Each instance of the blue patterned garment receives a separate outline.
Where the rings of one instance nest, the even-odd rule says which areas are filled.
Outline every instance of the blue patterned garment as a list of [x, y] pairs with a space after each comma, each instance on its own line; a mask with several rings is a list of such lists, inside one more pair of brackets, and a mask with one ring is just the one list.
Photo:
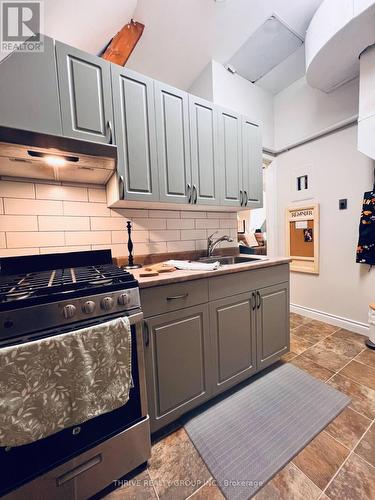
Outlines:
[[369, 192], [364, 193], [363, 207], [361, 217], [359, 231], [359, 238], [356, 261], [359, 263], [363, 263], [371, 265], [375, 265], [375, 185], [374, 190]]

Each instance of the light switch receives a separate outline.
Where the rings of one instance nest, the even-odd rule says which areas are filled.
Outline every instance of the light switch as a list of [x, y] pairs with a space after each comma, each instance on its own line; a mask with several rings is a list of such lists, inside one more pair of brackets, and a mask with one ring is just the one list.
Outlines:
[[343, 210], [347, 209], [347, 199], [340, 199], [339, 202], [339, 210]]

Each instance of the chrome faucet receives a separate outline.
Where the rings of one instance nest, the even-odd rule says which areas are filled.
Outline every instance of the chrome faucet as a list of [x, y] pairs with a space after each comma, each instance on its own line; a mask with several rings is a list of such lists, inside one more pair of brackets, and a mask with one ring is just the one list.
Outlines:
[[219, 231], [216, 231], [208, 237], [207, 242], [207, 257], [211, 257], [213, 252], [217, 245], [221, 243], [223, 241], [233, 242], [233, 238], [227, 235], [224, 235], [215, 240], [214, 241], [213, 236]]

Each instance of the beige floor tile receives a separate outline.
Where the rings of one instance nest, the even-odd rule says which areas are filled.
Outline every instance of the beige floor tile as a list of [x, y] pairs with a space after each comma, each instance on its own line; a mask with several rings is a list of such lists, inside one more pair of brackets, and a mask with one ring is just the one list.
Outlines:
[[315, 484], [292, 463], [289, 463], [253, 497], [257, 500], [310, 500], [316, 499], [320, 496], [321, 491]]
[[345, 408], [339, 416], [325, 428], [325, 431], [345, 446], [351, 449], [356, 445], [363, 434], [369, 426], [371, 422], [371, 420], [355, 411], [350, 408]]
[[304, 339], [297, 336], [292, 333], [290, 337], [290, 350], [295, 353], [300, 354], [307, 350], [308, 348], [312, 347], [313, 344]]
[[355, 454], [353, 453], [344, 465], [326, 491], [327, 496], [332, 500], [373, 500], [375, 497], [375, 468], [368, 464]]
[[356, 448], [355, 453], [357, 454], [368, 462], [375, 467], [375, 423], [373, 423], [369, 430], [366, 433]]
[[304, 353], [304, 357], [305, 357], [318, 364], [334, 372], [339, 371], [343, 366], [349, 362], [351, 358], [326, 349], [319, 343], [310, 348], [309, 350]]
[[309, 359], [304, 356], [304, 354], [298, 355], [300, 356], [294, 357], [291, 361], [291, 363], [307, 372], [311, 375], [323, 381], [327, 380], [335, 374], [333, 372], [322, 366], [315, 363]]
[[139, 474], [133, 478], [125, 481], [123, 486], [118, 488], [103, 498], [106, 500], [156, 500], [157, 497], [153, 488], [149, 474], [147, 470]]
[[375, 368], [375, 350], [371, 350], [367, 348], [361, 352], [356, 358], [356, 361], [360, 362], [369, 366]]
[[353, 360], [346, 366], [340, 371], [340, 374], [345, 376], [375, 391], [375, 368], [373, 368]]
[[351, 399], [350, 407], [371, 419], [375, 418], [375, 391], [367, 387], [357, 383], [350, 379], [343, 376], [339, 373], [332, 378], [327, 383], [342, 392], [348, 395]]
[[349, 450], [338, 442], [324, 431], [317, 436], [293, 459], [293, 463], [320, 488], [324, 489], [349, 454]]
[[190, 495], [207, 481], [211, 476], [207, 468], [189, 438], [184, 429], [180, 429], [153, 445], [151, 458], [149, 462], [149, 471], [151, 479], [154, 481], [156, 492], [161, 500], [168, 499], [175, 500], [184, 499]]

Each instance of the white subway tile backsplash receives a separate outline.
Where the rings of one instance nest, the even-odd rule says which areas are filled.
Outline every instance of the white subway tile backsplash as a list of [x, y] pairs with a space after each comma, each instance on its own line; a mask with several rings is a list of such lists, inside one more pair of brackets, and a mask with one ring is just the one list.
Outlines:
[[107, 208], [106, 204], [101, 203], [87, 202], [79, 202], [63, 201], [64, 215], [77, 216], [94, 216], [103, 217], [110, 216], [111, 212], [109, 208]]
[[219, 219], [198, 219], [200, 220], [196, 220], [196, 228], [206, 228], [215, 229], [219, 227], [220, 227], [220, 223]]
[[89, 188], [88, 191], [88, 201], [93, 202], [106, 203], [106, 192], [104, 188], [102, 189]]
[[36, 199], [55, 200], [82, 201], [88, 201], [88, 192], [86, 188], [82, 187], [76, 187], [56, 185], [46, 184], [36, 184]]
[[167, 229], [191, 229], [195, 228], [195, 220], [193, 219], [167, 219]]
[[181, 240], [197, 240], [206, 238], [206, 230], [204, 229], [195, 229], [191, 230], [182, 230], [181, 233]]
[[[106, 204], [105, 188], [92, 185], [69, 184], [39, 181], [35, 184], [31, 182], [4, 180], [0, 180], [0, 256], [79, 251], [110, 248], [114, 256], [127, 256], [127, 236], [126, 221], [130, 219], [133, 223], [132, 237], [135, 255], [195, 250], [205, 250], [207, 243], [207, 236], [217, 231], [215, 238], [227, 233], [236, 240], [237, 232], [237, 214], [233, 212], [216, 212], [177, 210], [132, 209], [109, 209]], [[236, 242], [231, 243], [223, 242], [222, 247], [235, 246]]]
[[136, 230], [140, 230], [149, 229], [153, 230], [166, 229], [167, 226], [166, 219], [162, 219], [140, 218], [134, 218], [133, 221], [133, 229]]
[[207, 213], [206, 212], [196, 211], [182, 211], [181, 214], [181, 218], [189, 218], [200, 219], [204, 219], [207, 217]]
[[7, 198], [35, 198], [35, 193], [34, 186], [32, 183], [22, 182], [10, 181], [0, 180], [0, 197]]
[[[63, 215], [63, 202], [61, 201], [25, 199], [8, 198], [4, 198], [4, 208], [5, 214], [33, 215]], [[81, 215], [78, 211], [76, 215]]]
[[40, 232], [7, 232], [6, 236], [7, 240], [7, 248], [45, 247], [58, 246], [65, 246], [64, 233], [62, 232]]
[[109, 217], [91, 217], [91, 230], [126, 230], [126, 223], [123, 218]]
[[158, 242], [167, 241], [180, 240], [180, 231], [178, 230], [162, 230], [156, 231], [152, 230], [149, 234], [150, 242]]
[[59, 216], [38, 216], [39, 230], [42, 231], [85, 231], [90, 230], [90, 219], [87, 217]]
[[9, 257], [26, 255], [30, 255], [39, 254], [39, 248], [8, 248], [4, 249], [0, 249], [0, 257]]
[[182, 216], [181, 215], [179, 211], [167, 210], [149, 210], [149, 217], [152, 218], [159, 218], [174, 219], [178, 219]]
[[30, 216], [24, 215], [26, 216], [12, 215], [0, 215], [0, 230], [5, 231], [38, 231], [38, 221], [37, 216]]
[[172, 242], [167, 242], [167, 251], [169, 252], [173, 252], [188, 251], [195, 250], [195, 241], [170, 241]]
[[82, 231], [78, 232], [65, 232], [65, 239], [66, 245], [74, 245], [97, 244], [111, 244], [111, 231]]

